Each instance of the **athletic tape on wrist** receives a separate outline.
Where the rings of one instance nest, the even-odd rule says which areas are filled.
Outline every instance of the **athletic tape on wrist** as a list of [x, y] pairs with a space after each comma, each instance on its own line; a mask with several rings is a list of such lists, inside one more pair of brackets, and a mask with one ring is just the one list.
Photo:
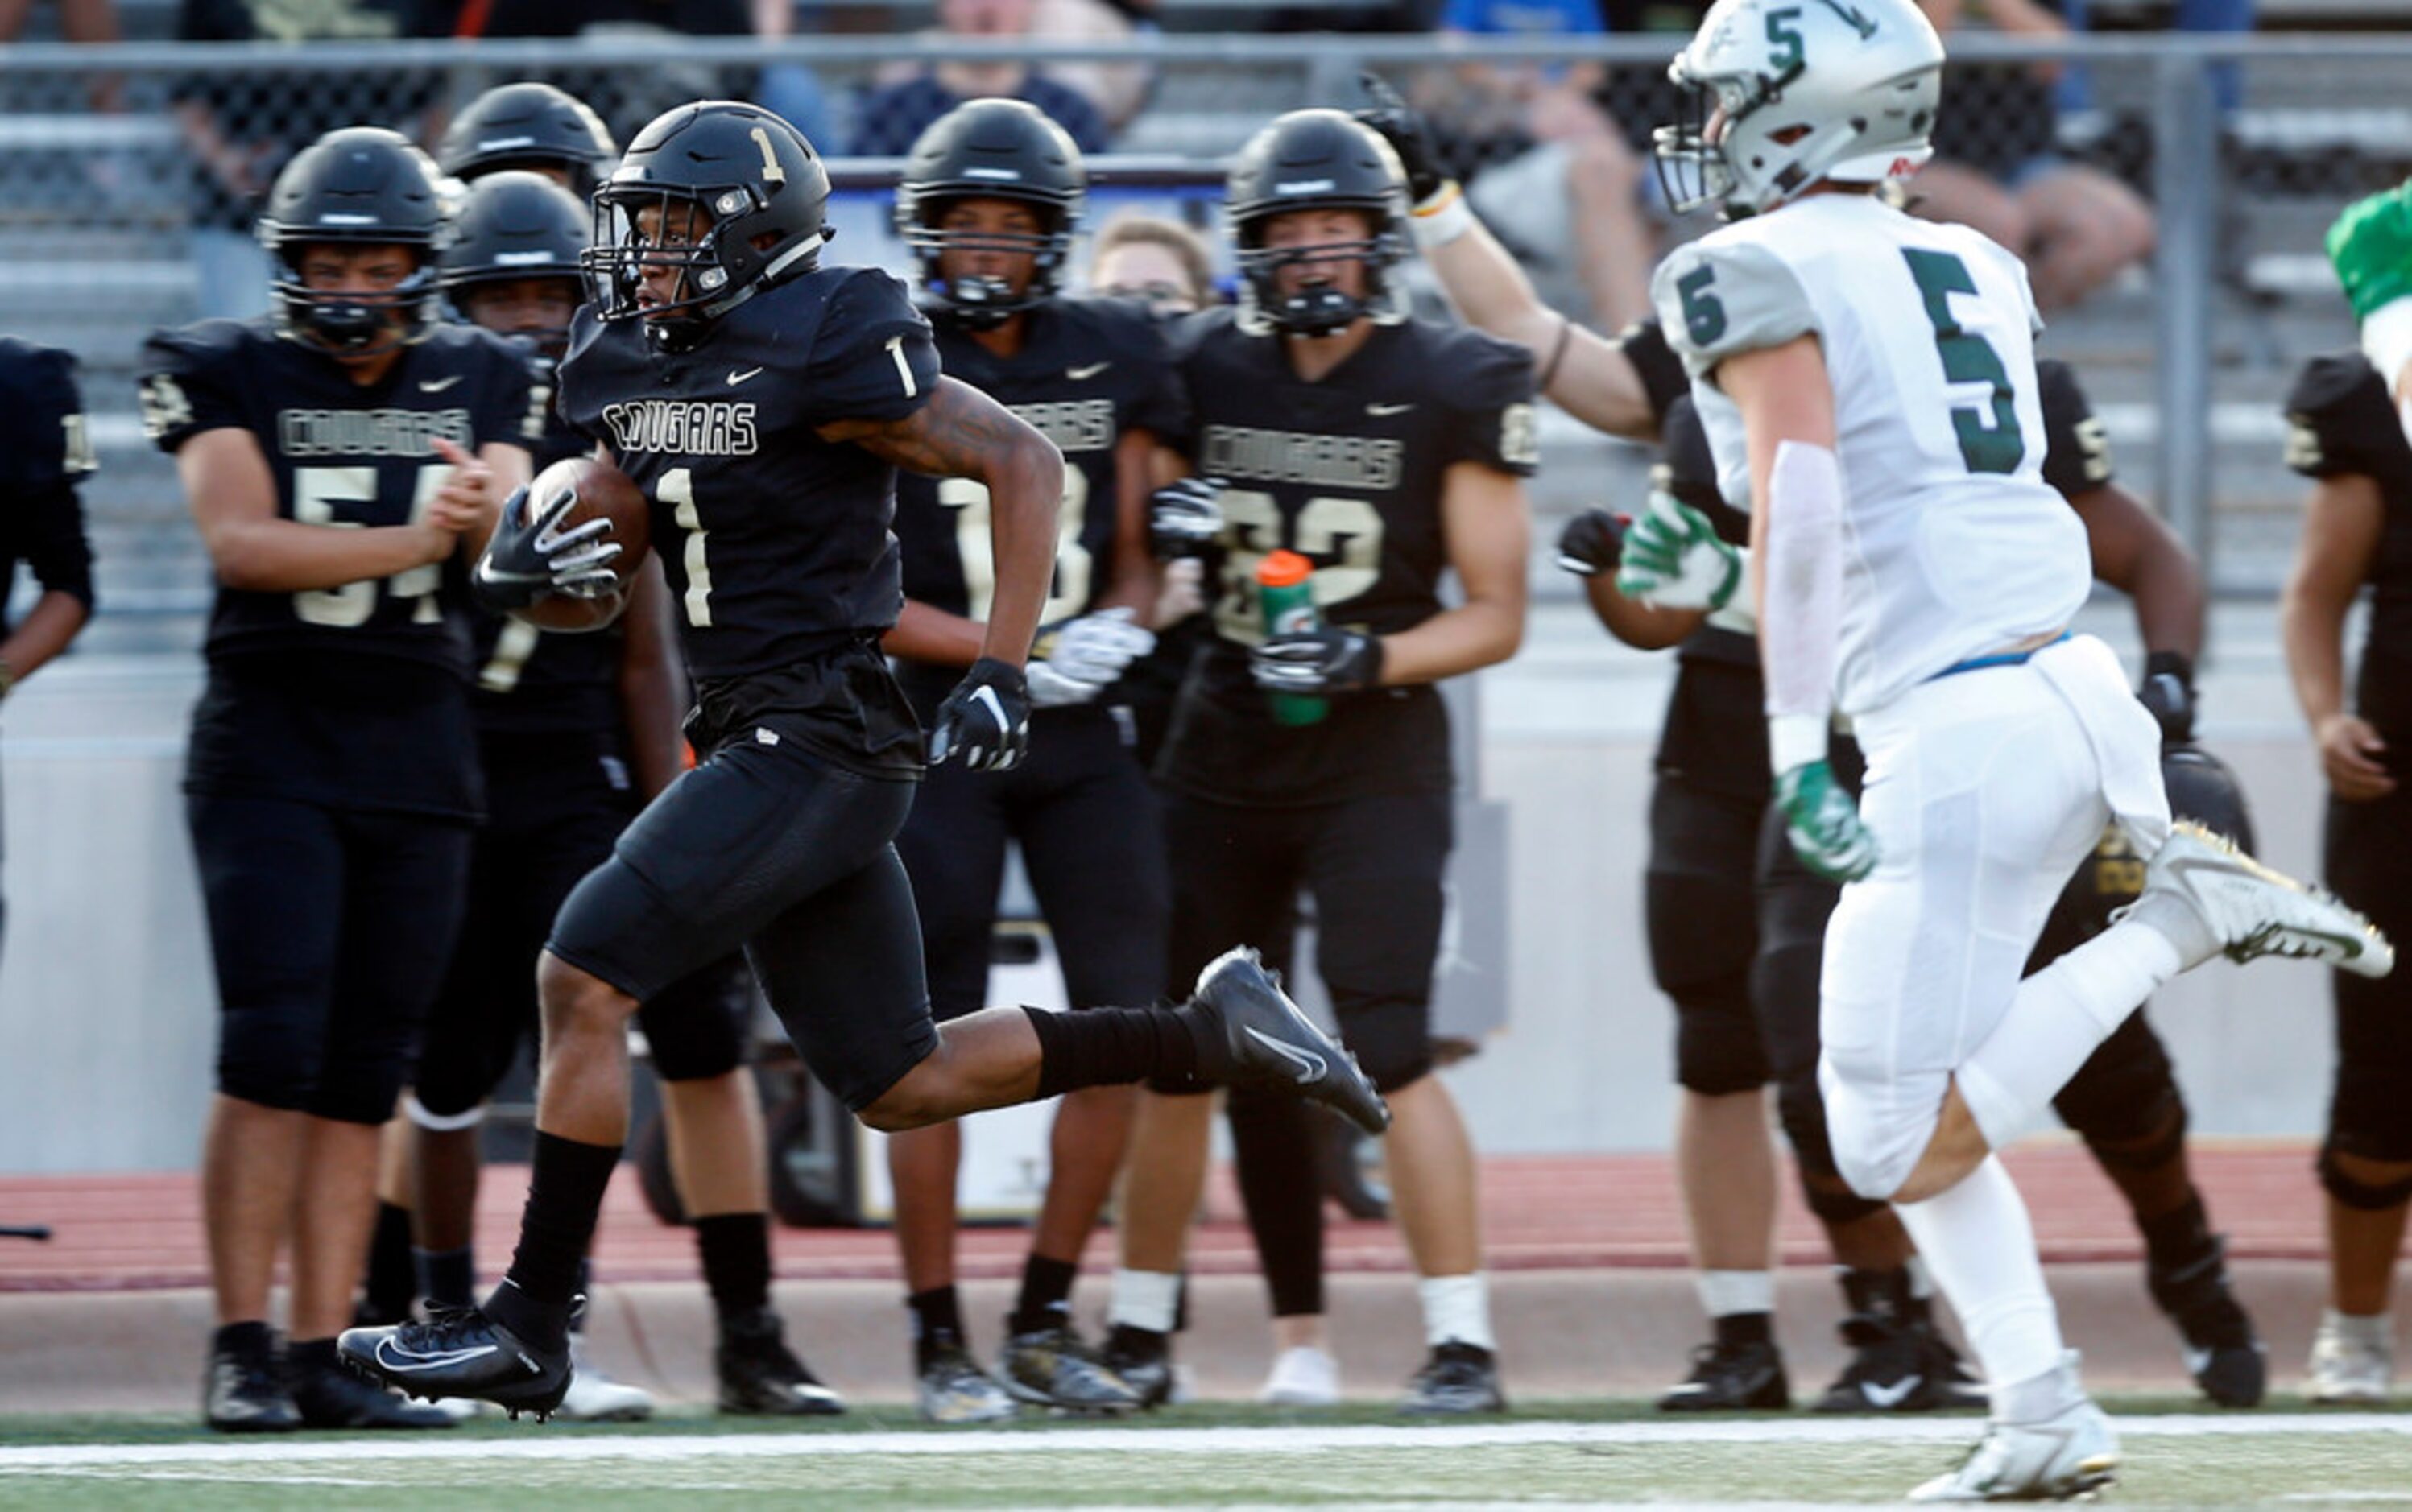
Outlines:
[[1465, 233], [1475, 222], [1458, 182], [1451, 180], [1416, 207], [1409, 218], [1410, 233], [1419, 250], [1428, 252], [1448, 244]]

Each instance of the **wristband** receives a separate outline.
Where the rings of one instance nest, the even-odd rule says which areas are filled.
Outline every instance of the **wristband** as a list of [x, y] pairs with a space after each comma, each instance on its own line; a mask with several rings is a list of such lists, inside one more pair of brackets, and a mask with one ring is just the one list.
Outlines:
[[1410, 232], [1419, 249], [1428, 254], [1456, 240], [1471, 228], [1475, 221], [1459, 183], [1452, 179], [1414, 208], [1409, 219]]
[[1829, 759], [1831, 717], [1802, 713], [1771, 714], [1768, 719], [1771, 768], [1778, 775], [1813, 761]]

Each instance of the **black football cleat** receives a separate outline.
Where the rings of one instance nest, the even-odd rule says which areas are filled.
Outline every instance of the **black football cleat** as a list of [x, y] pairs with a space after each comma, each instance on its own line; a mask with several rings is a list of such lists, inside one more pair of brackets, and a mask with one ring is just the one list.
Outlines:
[[361, 1374], [419, 1399], [460, 1398], [493, 1402], [516, 1417], [526, 1411], [545, 1419], [562, 1402], [571, 1377], [571, 1358], [566, 1340], [559, 1348], [545, 1348], [522, 1339], [478, 1308], [433, 1303], [426, 1320], [390, 1327], [346, 1329], [336, 1342], [340, 1360]]
[[1288, 999], [1251, 948], [1239, 947], [1214, 960], [1199, 976], [1189, 1007], [1218, 1027], [1235, 1065], [1234, 1082], [1281, 1088], [1331, 1107], [1372, 1136], [1384, 1133], [1390, 1121], [1389, 1109], [1352, 1055], [1327, 1036]]
[[2189, 1264], [2166, 1270], [2156, 1266], [2148, 1269], [2148, 1287], [2155, 1303], [2178, 1329], [2183, 1340], [2185, 1364], [2199, 1387], [2213, 1403], [2227, 1407], [2252, 1407], [2260, 1404], [2267, 1388], [2266, 1352], [2249, 1317], [2232, 1292], [2224, 1261], [2224, 1240], [2214, 1235], [2204, 1253]]
[[1168, 1335], [1125, 1325], [1115, 1325], [1110, 1332], [1101, 1353], [1102, 1363], [1136, 1393], [1141, 1407], [1150, 1409], [1169, 1404], [1176, 1391], [1176, 1381]]
[[1102, 1361], [1098, 1354], [1066, 1322], [1045, 1328], [1009, 1333], [1000, 1353], [998, 1373], [1007, 1391], [1020, 1401], [1072, 1413], [1116, 1414], [1136, 1410], [1142, 1404], [1140, 1395]]
[[411, 1402], [367, 1380], [338, 1363], [290, 1367], [289, 1387], [303, 1427], [310, 1429], [413, 1431], [449, 1429], [457, 1425], [453, 1416], [434, 1406]]
[[1781, 1410], [1790, 1407], [1788, 1380], [1779, 1349], [1770, 1341], [1713, 1342], [1694, 1348], [1691, 1373], [1659, 1399], [1658, 1409], [1669, 1412]]
[[1959, 1355], [1933, 1326], [1930, 1305], [1916, 1297], [1906, 1269], [1880, 1270], [1846, 1270], [1841, 1275], [1846, 1301], [1852, 1310], [1840, 1324], [1841, 1337], [1853, 1352], [1848, 1364], [1814, 1405], [1817, 1412], [1835, 1414], [1911, 1413], [1985, 1406], [1985, 1395], [1968, 1376]]
[[718, 1386], [717, 1410], [730, 1415], [785, 1417], [842, 1415], [846, 1409], [843, 1397], [818, 1380], [785, 1343], [783, 1322], [775, 1312], [766, 1307], [722, 1316], [714, 1358]]
[[293, 1431], [302, 1426], [302, 1419], [287, 1386], [281, 1365], [273, 1352], [222, 1348], [213, 1349], [204, 1377], [205, 1421], [210, 1428], [222, 1432], [255, 1433]]
[[1507, 1404], [1500, 1385], [1495, 1354], [1490, 1349], [1451, 1340], [1434, 1347], [1426, 1364], [1412, 1377], [1398, 1411], [1408, 1416], [1446, 1416], [1505, 1412]]

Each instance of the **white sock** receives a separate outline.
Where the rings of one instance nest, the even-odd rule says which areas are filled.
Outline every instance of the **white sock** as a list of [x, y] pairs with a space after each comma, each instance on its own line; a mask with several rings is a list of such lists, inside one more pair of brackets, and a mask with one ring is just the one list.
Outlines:
[[2161, 932], [2125, 920], [2020, 984], [2010, 1009], [1989, 1035], [1953, 1072], [1959, 1091], [1992, 1149], [1998, 1150], [2030, 1129], [2084, 1062], [2155, 990], [2183, 969], [2177, 949]]
[[1421, 1278], [1418, 1284], [1425, 1319], [1428, 1344], [1434, 1347], [1452, 1341], [1490, 1350], [1496, 1349], [1488, 1305], [1487, 1276], [1478, 1271], [1461, 1275]]
[[2045, 1286], [2031, 1224], [2023, 1201], [1998, 1157], [1989, 1156], [1966, 1178], [1932, 1200], [1894, 1205], [1930, 1271], [1958, 1315], [1988, 1383], [1996, 1388], [2030, 1381], [2063, 1367], [2065, 1351], [2054, 1305]]
[[1177, 1273], [1152, 1272], [1118, 1268], [1113, 1274], [1108, 1320], [1110, 1325], [1120, 1325], [1159, 1333], [1171, 1333], [1177, 1314], [1182, 1277]]
[[2346, 1314], [2331, 1307], [2323, 1307], [2323, 1327], [2331, 1329], [2346, 1341], [2384, 1349], [2392, 1346], [2392, 1315], [2388, 1313], [2368, 1315]]
[[1696, 1284], [1703, 1310], [1712, 1319], [1738, 1314], [1773, 1313], [1773, 1292], [1772, 1273], [1764, 1270], [1703, 1270], [1696, 1273]]

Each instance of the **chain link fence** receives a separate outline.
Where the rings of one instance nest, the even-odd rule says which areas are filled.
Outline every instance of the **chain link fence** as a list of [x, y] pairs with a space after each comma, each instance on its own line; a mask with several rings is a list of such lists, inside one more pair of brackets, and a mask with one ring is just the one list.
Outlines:
[[[1626, 216], [1653, 248], [1697, 231], [1664, 215], [1648, 166], [1648, 130], [1673, 114], [1664, 69], [1675, 35], [1564, 39], [1546, 48], [1420, 37], [1187, 35], [1110, 45], [968, 46], [914, 38], [816, 36], [773, 46], [748, 38], [290, 45], [19, 46], [0, 52], [0, 329], [79, 352], [104, 468], [88, 491], [110, 609], [172, 642], [207, 600], [207, 576], [168, 463], [141, 445], [130, 378], [140, 342], [152, 328], [265, 302], [249, 220], [278, 165], [321, 130], [383, 124], [432, 143], [453, 110], [493, 82], [545, 78], [590, 100], [623, 140], [659, 110], [705, 94], [754, 98], [794, 119], [840, 167], [835, 257], [904, 268], [903, 249], [886, 230], [885, 161], [854, 161], [859, 145], [895, 151], [929, 114], [928, 89], [901, 87], [935, 70], [1007, 88], [1024, 66], [1042, 71], [1097, 105], [1098, 220], [1123, 204], [1166, 211], [1212, 230], [1220, 161], [1275, 112], [1305, 105], [1356, 105], [1360, 70], [1374, 67], [1432, 114], [1448, 154], [1553, 301], [1610, 325], [1631, 290], [1596, 277], [1584, 239], [1603, 216]], [[2054, 316], [2044, 348], [2076, 362], [2107, 421], [2124, 475], [2211, 554], [2223, 589], [2268, 593], [2283, 573], [2301, 491], [2281, 466], [2280, 398], [2303, 359], [2351, 341], [2350, 324], [2319, 252], [2320, 232], [2344, 202], [2412, 169], [2412, 37], [2093, 37], [2044, 47], [1978, 35], [1954, 40], [1942, 150], [2014, 205], [2072, 169], [2121, 188], [2148, 220], [2149, 252]], [[1613, 495], [1639, 474], [1632, 456], [1567, 424], [1552, 427], [1539, 500], [1547, 512]]]

